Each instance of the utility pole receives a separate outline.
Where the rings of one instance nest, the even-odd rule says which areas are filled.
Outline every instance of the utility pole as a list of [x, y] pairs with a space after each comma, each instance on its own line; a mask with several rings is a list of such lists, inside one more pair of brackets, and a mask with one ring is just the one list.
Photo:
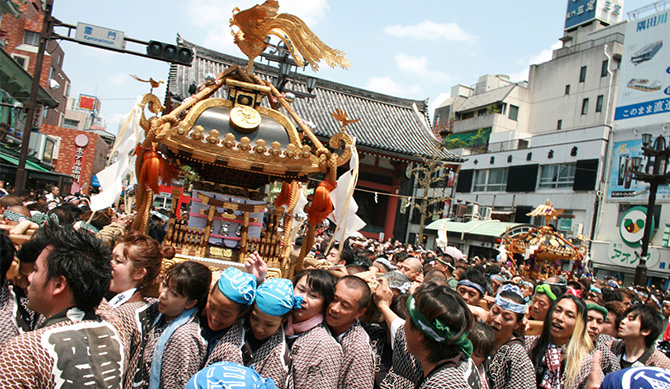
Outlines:
[[44, 3], [44, 17], [35, 66], [33, 76], [33, 81], [29, 101], [25, 107], [26, 111], [26, 118], [19, 160], [17, 167], [14, 189], [14, 194], [19, 196], [25, 187], [27, 179], [27, 173], [25, 167], [29, 149], [29, 143], [33, 125], [39, 87], [46, 46], [50, 37], [53, 23], [52, 11], [53, 7], [53, 0], [46, 0]]
[[[448, 164], [439, 158], [439, 154], [443, 150], [442, 147], [438, 147], [434, 155], [430, 157], [419, 155], [416, 156], [422, 159], [422, 163], [418, 163], [408, 169], [408, 175], [412, 175], [415, 177], [416, 187], [422, 190], [421, 202], [417, 207], [420, 214], [420, 222], [418, 240], [418, 244], [423, 245], [423, 234], [425, 223], [425, 219], [439, 212], [430, 212], [428, 211], [435, 203], [442, 203], [452, 197], [448, 195], [444, 195], [444, 188], [441, 189], [442, 195], [438, 197], [437, 192], [438, 188], [433, 188], [433, 192], [430, 191], [432, 185], [448, 178], [439, 173], [441, 169], [445, 169], [449, 170]], [[439, 213], [444, 212], [441, 208]]]

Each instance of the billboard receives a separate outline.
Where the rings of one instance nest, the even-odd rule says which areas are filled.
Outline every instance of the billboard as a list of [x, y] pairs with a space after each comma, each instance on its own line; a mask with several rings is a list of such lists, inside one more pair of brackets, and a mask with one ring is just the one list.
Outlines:
[[617, 23], [621, 21], [621, 16], [623, 8], [623, 0], [568, 0], [565, 21], [564, 30], [568, 30], [597, 19], [609, 24]]
[[97, 97], [88, 95], [80, 94], [79, 97], [79, 102], [78, 104], [80, 109], [88, 110], [90, 111], [99, 112], [100, 108], [100, 101]]
[[[649, 184], [635, 180], [632, 174], [632, 157], [642, 157], [642, 139], [634, 139], [614, 143], [610, 173], [608, 181], [608, 200], [615, 201], [623, 201], [627, 202], [634, 200], [646, 201], [648, 198], [648, 190]], [[666, 201], [670, 200], [670, 185], [659, 185], [657, 193], [657, 201]]]
[[638, 126], [665, 122], [670, 120], [670, 39], [670, 23], [668, 23], [668, 11], [663, 11], [647, 17], [629, 21], [626, 30], [624, 51], [621, 63], [621, 72], [618, 90], [617, 106], [615, 112], [615, 120], [620, 127]]

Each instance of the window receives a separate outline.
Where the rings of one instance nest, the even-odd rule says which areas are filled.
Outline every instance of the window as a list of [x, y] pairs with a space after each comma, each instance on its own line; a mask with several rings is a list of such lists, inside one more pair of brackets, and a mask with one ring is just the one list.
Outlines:
[[487, 109], [481, 109], [477, 111], [477, 116], [485, 116], [487, 113]]
[[63, 118], [63, 127], [71, 129], [77, 129], [79, 124], [79, 121], [77, 120], [65, 118]]
[[69, 97], [70, 95], [70, 88], [71, 86], [70, 81], [66, 81], [65, 87], [64, 90], [64, 96]]
[[23, 42], [25, 44], [35, 46], [39, 46], [40, 38], [40, 34], [36, 32], [35, 32], [27, 30], [24, 31]]
[[609, 59], [608, 61], [607, 59], [602, 62], [601, 73], [601, 77], [606, 77], [608, 74]]
[[516, 120], [518, 119], [518, 115], [519, 107], [514, 105], [511, 105], [510, 103], [509, 112], [509, 119], [517, 121]]
[[583, 100], [581, 114], [584, 115], [586, 115], [588, 112], [588, 106], [589, 100], [590, 99], [586, 98], [584, 99]]
[[576, 166], [573, 162], [569, 164], [546, 165], [541, 167], [541, 171], [539, 187], [540, 189], [557, 188], [572, 188], [574, 181]]
[[604, 96], [603, 95], [599, 95], [597, 98], [595, 112], [602, 112]]
[[28, 69], [28, 67], [29, 57], [19, 55], [15, 54], [12, 54], [12, 58], [22, 67], [26, 70]]
[[561, 130], [562, 128], [562, 120], [559, 119], [557, 122], [557, 126], [556, 128], [557, 130]]
[[586, 66], [582, 66], [580, 71], [579, 82], [581, 83], [585, 82], [586, 76], [587, 67]]
[[485, 191], [489, 192], [498, 191], [505, 191], [507, 183], [508, 168], [499, 168], [501, 169], [480, 170], [475, 172], [474, 187], [473, 191]]
[[570, 93], [570, 84], [566, 84], [568, 85], [565, 85], [565, 95], [569, 95]]

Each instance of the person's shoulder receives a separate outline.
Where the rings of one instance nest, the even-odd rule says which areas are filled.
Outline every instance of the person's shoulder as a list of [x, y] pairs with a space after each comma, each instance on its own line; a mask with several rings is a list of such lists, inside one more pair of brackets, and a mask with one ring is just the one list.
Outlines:
[[669, 358], [659, 350], [654, 350], [648, 361], [648, 366], [659, 367], [665, 369], [670, 369], [670, 358]]
[[324, 353], [329, 352], [326, 350], [339, 350], [340, 356], [342, 353], [342, 348], [340, 345], [331, 334], [324, 324], [322, 324], [310, 330], [308, 334], [305, 334], [304, 338], [311, 341], [318, 342], [318, 348], [320, 353]]
[[356, 349], [371, 350], [370, 339], [369, 335], [361, 325], [354, 325], [350, 330], [344, 337], [341, 342], [343, 352], [347, 353], [349, 349]]

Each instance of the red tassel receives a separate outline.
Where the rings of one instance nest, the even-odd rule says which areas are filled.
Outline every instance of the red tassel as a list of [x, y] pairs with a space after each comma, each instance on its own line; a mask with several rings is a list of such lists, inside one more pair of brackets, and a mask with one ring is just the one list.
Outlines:
[[282, 188], [280, 193], [277, 197], [274, 202], [275, 207], [279, 208], [280, 207], [284, 205], [288, 205], [290, 197], [291, 185], [285, 182], [282, 182]]
[[330, 194], [336, 187], [338, 183], [327, 180], [324, 180], [319, 184], [314, 193], [311, 205], [304, 210], [308, 215], [308, 219], [311, 225], [317, 225], [331, 213], [333, 212], [333, 206]]
[[160, 157], [157, 152], [149, 150], [144, 152], [143, 157], [143, 162], [140, 173], [140, 177], [138, 179], [138, 183], [141, 185], [148, 186], [155, 193], [159, 193], [159, 185], [158, 181], [160, 166]]

